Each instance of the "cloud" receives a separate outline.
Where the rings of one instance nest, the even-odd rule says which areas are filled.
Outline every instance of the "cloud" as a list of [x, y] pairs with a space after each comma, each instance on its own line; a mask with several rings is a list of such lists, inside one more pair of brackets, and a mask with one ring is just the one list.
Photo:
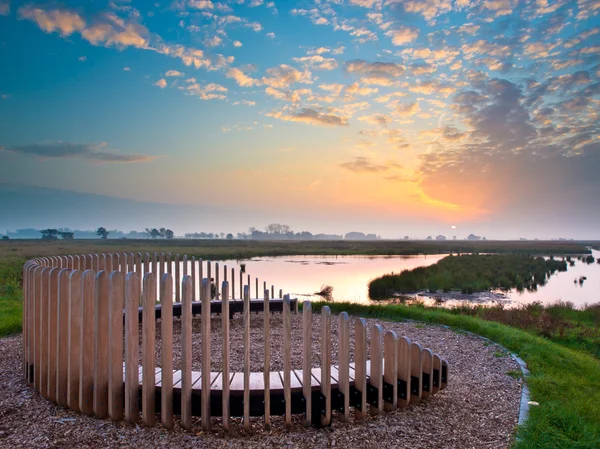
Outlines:
[[233, 41], [233, 46], [236, 47], [242, 47], [242, 43], [238, 40], [234, 40], [236, 41]]
[[375, 62], [371, 63], [358, 59], [349, 61], [345, 65], [345, 70], [349, 73], [354, 73], [360, 75], [364, 83], [385, 86], [392, 85], [397, 82], [399, 77], [404, 74], [406, 70], [405, 66], [399, 64], [388, 62]]
[[244, 87], [256, 86], [261, 84], [259, 80], [253, 78], [247, 75], [241, 70], [237, 68], [230, 68], [226, 73], [226, 77], [229, 78], [234, 79], [239, 86]]
[[401, 46], [410, 43], [418, 38], [419, 34], [418, 28], [408, 27], [402, 27], [387, 31], [385, 34], [392, 39], [392, 44], [396, 46]]
[[305, 64], [309, 66], [314, 69], [321, 70], [333, 70], [339, 66], [336, 60], [332, 58], [325, 58], [320, 55], [313, 55], [311, 56], [306, 56], [297, 58], [293, 58], [294, 61]]
[[37, 24], [39, 28], [48, 33], [56, 31], [64, 37], [69, 36], [77, 31], [81, 31], [85, 28], [86, 24], [84, 20], [78, 13], [67, 10], [62, 10], [56, 9], [48, 11], [44, 9], [34, 7], [29, 5], [19, 8], [19, 18], [33, 21]]
[[219, 99], [223, 100], [227, 97], [223, 94], [229, 90], [225, 87], [215, 83], [209, 83], [203, 86], [197, 83], [187, 85], [189, 86], [180, 89], [185, 89], [187, 95], [193, 95], [203, 100]]
[[275, 33], [273, 32], [268, 32], [270, 33], [266, 33], [266, 37], [271, 38], [269, 39], [274, 39], [275, 37]]
[[382, 1], [383, 0], [350, 0], [350, 4], [357, 6], [360, 6], [366, 8], [374, 8], [381, 9]]
[[10, 13], [10, 4], [8, 3], [0, 3], [0, 15], [9, 15]]
[[317, 126], [347, 126], [348, 124], [347, 118], [330, 113], [321, 112], [311, 108], [303, 108], [297, 112], [283, 112], [279, 111], [267, 114], [267, 115], [281, 120], [299, 122]]
[[388, 171], [390, 167], [386, 165], [382, 165], [373, 163], [369, 158], [363, 157], [355, 157], [353, 161], [346, 162], [339, 164], [339, 166], [349, 171], [356, 173], [378, 173]]
[[387, 115], [378, 113], [372, 115], [359, 117], [358, 120], [363, 121], [369, 124], [374, 125], [380, 125], [384, 126], [388, 124], [392, 121], [391, 117]]
[[400, 116], [405, 117], [411, 116], [416, 114], [420, 111], [420, 107], [418, 102], [412, 102], [410, 103], [397, 105], [399, 106], [395, 109]]
[[261, 81], [264, 84], [274, 88], [284, 88], [296, 83], [312, 83], [311, 74], [309, 70], [300, 71], [291, 66], [282, 63], [281, 65], [267, 69], [266, 72], [271, 77], [263, 77]]
[[170, 77], [181, 77], [185, 74], [176, 70], [170, 70], [166, 72], [165, 76]]
[[222, 43], [222, 39], [218, 36], [214, 35], [216, 36], [213, 36], [204, 40], [204, 45], [208, 47], [214, 47], [218, 46]]
[[164, 89], [167, 85], [167, 81], [165, 79], [161, 79], [154, 83], [154, 85], [162, 89]]
[[92, 144], [80, 143], [72, 143], [60, 141], [46, 142], [45, 143], [0, 147], [0, 151], [6, 151], [18, 154], [37, 156], [45, 158], [78, 158], [99, 163], [122, 163], [145, 162], [155, 159], [158, 157], [138, 154], [120, 154], [111, 149], [107, 148], [107, 143]]
[[189, 6], [196, 9], [214, 9], [214, 6], [211, 0], [189, 0], [188, 3]]
[[83, 56], [78, 57], [78, 60], [82, 62], [84, 62], [88, 59], [87, 58], [84, 54]]

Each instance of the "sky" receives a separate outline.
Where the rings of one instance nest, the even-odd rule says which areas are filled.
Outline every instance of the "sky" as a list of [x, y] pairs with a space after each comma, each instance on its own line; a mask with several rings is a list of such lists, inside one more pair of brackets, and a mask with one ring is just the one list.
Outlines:
[[[462, 238], [472, 232], [490, 238], [600, 238], [600, 3], [596, 0], [559, 1], [471, 0], [326, 0], [304, 1], [223, 0], [28, 2], [0, 0], [0, 184], [41, 188], [143, 202], [156, 207], [156, 224], [123, 208], [99, 217], [57, 207], [39, 218], [68, 228], [75, 221], [81, 226], [134, 229], [170, 226], [176, 233], [208, 231], [238, 232], [276, 222], [287, 223], [296, 231], [339, 233], [363, 231], [391, 238], [442, 234]], [[10, 211], [10, 226], [32, 227], [31, 201]], [[169, 215], [160, 211], [164, 204], [171, 206]]]

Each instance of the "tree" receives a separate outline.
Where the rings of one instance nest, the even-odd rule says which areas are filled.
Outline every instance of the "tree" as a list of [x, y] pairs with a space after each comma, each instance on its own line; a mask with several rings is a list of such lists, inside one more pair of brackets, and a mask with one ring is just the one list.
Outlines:
[[[7, 235], [3, 235], [1, 239], [4, 241], [8, 241], [9, 240], [9, 236]], [[600, 260], [599, 258], [599, 262], [600, 264]]]
[[74, 236], [74, 232], [66, 231], [59, 231], [58, 235], [59, 235], [61, 239], [66, 240], [72, 240]]
[[160, 236], [161, 236], [161, 233], [158, 229], [154, 228], [150, 229], [151, 228], [146, 228], [145, 231], [147, 235], [153, 239], [155, 239]]
[[226, 239], [230, 240], [234, 238], [233, 234], [232, 233], [228, 233], [226, 237]]
[[58, 237], [58, 230], [56, 229], [47, 229], [39, 231], [41, 232], [43, 241], [44, 240], [56, 240]]
[[163, 239], [164, 238], [166, 237], [166, 229], [163, 227], [159, 229], [160, 235]]
[[266, 225], [265, 231], [270, 234], [286, 234], [292, 231], [289, 225], [274, 223], [267, 226]]
[[168, 229], [166, 229], [165, 232], [165, 238], [168, 239], [172, 239], [174, 238], [174, 234], [172, 230]]
[[97, 237], [98, 236], [102, 239], [107, 239], [109, 232], [103, 227], [99, 227], [96, 232]]

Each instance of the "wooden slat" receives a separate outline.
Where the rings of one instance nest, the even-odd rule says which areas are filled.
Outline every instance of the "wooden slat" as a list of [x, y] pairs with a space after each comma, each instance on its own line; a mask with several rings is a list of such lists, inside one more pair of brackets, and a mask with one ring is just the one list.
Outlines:
[[271, 404], [270, 399], [270, 325], [269, 292], [266, 288], [264, 291], [264, 311], [263, 315], [264, 319], [264, 367], [263, 371], [264, 377], [264, 403], [265, 425], [266, 431], [270, 429], [271, 420], [270, 413]]
[[338, 372], [339, 390], [344, 396], [344, 412], [340, 416], [340, 421], [347, 421], [349, 417], [349, 397], [350, 393], [349, 384], [349, 358], [350, 328], [349, 315], [345, 312], [339, 313], [338, 322], [338, 326], [339, 330], [338, 335], [338, 355], [339, 365]]
[[411, 340], [406, 337], [400, 337], [398, 341], [398, 364], [397, 373], [398, 379], [403, 380], [405, 383], [404, 391], [398, 393], [398, 397], [397, 404], [400, 409], [408, 406], [410, 402], [411, 360]]
[[215, 287], [214, 289], [215, 293], [215, 297], [212, 299], [219, 300], [220, 298], [220, 291], [218, 287], [219, 287], [220, 283], [220, 275], [219, 264], [217, 261], [215, 264], [215, 278], [214, 283]]
[[190, 267], [190, 273], [192, 280], [192, 301], [196, 301], [197, 300], [196, 295], [196, 286], [198, 285], [196, 275], [196, 259], [193, 255], [191, 258]]
[[161, 312], [161, 357], [162, 375], [161, 380], [162, 384], [161, 391], [161, 420], [164, 426], [169, 429], [173, 429], [173, 325], [173, 282], [172, 275], [168, 274], [163, 274], [161, 278], [160, 290]]
[[235, 270], [232, 266], [231, 271], [231, 288], [230, 290], [232, 299], [235, 299]]
[[283, 381], [284, 389], [285, 411], [285, 427], [289, 429], [291, 426], [291, 322], [290, 299], [290, 295], [285, 295], [283, 302], [283, 340], [284, 362]]
[[183, 291], [181, 323], [182, 367], [181, 392], [181, 424], [184, 429], [191, 430], [192, 426], [192, 369], [191, 365], [192, 361], [192, 304], [191, 279], [187, 277], [182, 280]]
[[411, 347], [411, 390], [410, 403], [412, 404], [416, 403], [421, 399], [422, 393], [422, 374], [423, 370], [422, 357], [422, 347], [417, 343], [412, 342]]
[[[108, 359], [109, 339], [108, 329], [109, 323], [108, 294], [108, 271], [102, 271], [96, 274], [94, 297], [94, 320], [93, 318], [94, 346], [93, 353], [94, 357], [93, 364], [93, 412], [99, 418], [105, 418], [108, 413], [108, 387], [109, 365]], [[116, 337], [110, 336], [111, 340]]]
[[143, 307], [142, 328], [142, 359], [143, 373], [142, 396], [142, 415], [143, 421], [146, 426], [153, 426], [155, 422], [155, 316], [156, 292], [156, 283], [155, 274], [147, 272], [144, 276], [144, 284], [142, 296]]
[[89, 416], [94, 415], [93, 402], [94, 366], [94, 307], [95, 285], [95, 272], [91, 270], [87, 270], [83, 273], [82, 280], [82, 295], [80, 345], [81, 350], [80, 355], [79, 407], [81, 412]]
[[[203, 279], [202, 286], [204, 292], [202, 300], [202, 314], [201, 318], [202, 340], [202, 388], [203, 392], [208, 392], [210, 388], [211, 358], [211, 319], [210, 308], [211, 294], [210, 290], [212, 286], [209, 279]], [[202, 427], [205, 431], [210, 430], [211, 425], [210, 412], [210, 394], [203, 393], [201, 397], [201, 405]]]
[[[141, 293], [143, 278], [143, 255], [140, 253], [135, 254], [136, 271], [138, 274], [138, 281], [140, 284], [140, 291]], [[140, 294], [139, 301], [139, 306], [142, 306], [141, 300], [141, 296]]]
[[[58, 330], [57, 326], [58, 316], [58, 288], [60, 268], [54, 268], [50, 273], [49, 285], [48, 324], [48, 333], [46, 337], [47, 352], [48, 356], [47, 361], [47, 395], [51, 400], [56, 401], [56, 390], [57, 340]], [[59, 265], [59, 259], [55, 265]]]
[[41, 364], [40, 359], [41, 355], [40, 351], [41, 345], [41, 311], [43, 280], [42, 274], [47, 268], [40, 265], [36, 270], [34, 276], [34, 290], [33, 323], [33, 353], [32, 364], [34, 365], [33, 382], [34, 388], [39, 391], [40, 385], [40, 368]]
[[138, 421], [139, 409], [138, 375], [139, 343], [139, 325], [138, 306], [140, 299], [140, 289], [139, 272], [131, 272], [126, 275], [125, 320], [125, 418], [132, 423]]
[[91, 255], [91, 270], [95, 272], [98, 272], [100, 268], [100, 259], [98, 254], [95, 254]]
[[331, 312], [329, 306], [323, 306], [321, 313], [321, 392], [325, 397], [325, 409], [320, 418], [321, 424], [323, 427], [329, 425], [331, 421], [331, 337]]
[[310, 301], [304, 301], [303, 306], [303, 381], [303, 394], [305, 401], [305, 425], [310, 426], [312, 422], [312, 404], [311, 397], [312, 397], [310, 376], [312, 357], [311, 351], [312, 337], [312, 306]]
[[34, 316], [35, 298], [36, 280], [35, 273], [40, 267], [33, 263], [28, 266], [27, 275], [28, 280], [27, 299], [27, 321], [26, 325], [27, 343], [26, 353], [27, 357], [26, 371], [25, 375], [28, 383], [31, 385], [31, 367], [34, 367]]
[[[166, 266], [166, 272], [172, 275], [173, 275], [173, 270], [172, 255], [171, 253], [167, 253], [166, 256], [166, 262], [165, 260]], [[173, 280], [174, 284], [179, 281], [175, 279]]]
[[445, 389], [447, 386], [448, 381], [449, 377], [449, 369], [448, 362], [444, 359], [442, 359], [441, 363], [442, 367], [443, 368], [441, 369], [446, 371], [446, 379], [441, 381], [440, 385], [440, 389]]
[[363, 419], [366, 413], [366, 398], [367, 394], [366, 385], [366, 364], [367, 360], [366, 321], [362, 318], [356, 318], [355, 323], [355, 388], [362, 393], [361, 396], [361, 407], [355, 409], [355, 419]]
[[371, 351], [369, 384], [377, 389], [377, 407], [371, 404], [369, 408], [371, 415], [378, 415], [383, 406], [383, 336], [383, 331], [380, 325], [377, 324], [372, 326], [371, 331]]
[[433, 362], [434, 378], [432, 381], [432, 395], [438, 392], [440, 388], [441, 382], [441, 372], [442, 374], [441, 365], [441, 357], [437, 354], [433, 354]]
[[39, 359], [39, 369], [37, 374], [39, 378], [38, 385], [38, 389], [42, 395], [47, 398], [48, 374], [48, 332], [50, 283], [50, 273], [55, 269], [50, 267], [52, 261], [48, 261], [48, 267], [43, 271], [42, 276], [41, 296], [39, 338], [39, 350], [40, 354]]
[[397, 408], [397, 395], [398, 351], [398, 338], [395, 332], [390, 330], [385, 333], [384, 338], [384, 381], [393, 386], [392, 401], [385, 401], [383, 406], [385, 411], [390, 412]]
[[244, 304], [243, 305], [243, 320], [244, 362], [243, 385], [243, 421], [245, 430], [250, 430], [250, 389], [249, 385], [250, 369], [250, 319], [250, 287], [245, 285], [243, 293]]
[[182, 300], [181, 292], [182, 282], [181, 271], [180, 260], [180, 256], [181, 255], [177, 254], [174, 256], [175, 282], [176, 288], [175, 295], [176, 293], [175, 301], [177, 302], [181, 302]]
[[109, 274], [114, 270], [112, 269], [113, 263], [113, 258], [111, 253], [108, 253], [104, 255], [104, 271], [105, 271]]
[[82, 271], [77, 270], [70, 273], [69, 278], [69, 310], [68, 363], [68, 383], [67, 387], [68, 401], [68, 407], [73, 410], [79, 411], [79, 383], [80, 355], [81, 349], [80, 344], [82, 297]]
[[230, 395], [229, 386], [230, 374], [229, 345], [229, 283], [225, 280], [222, 285], [222, 309], [221, 313], [222, 323], [222, 374], [221, 379], [227, 379], [227, 382], [223, 382], [222, 389], [222, 422], [223, 428], [227, 431], [229, 430], [230, 412]]
[[123, 359], [123, 339], [124, 333], [123, 320], [124, 298], [124, 273], [115, 271], [109, 275], [108, 286], [108, 311], [109, 315], [108, 326], [108, 334], [110, 338], [108, 350], [108, 412], [111, 419], [117, 421], [123, 419], [124, 413], [123, 380], [123, 372], [124, 368]]
[[423, 369], [422, 378], [423, 385], [422, 388], [422, 398], [426, 398], [430, 396], [431, 392], [431, 387], [433, 380], [433, 355], [431, 350], [426, 348], [422, 352], [422, 371]]

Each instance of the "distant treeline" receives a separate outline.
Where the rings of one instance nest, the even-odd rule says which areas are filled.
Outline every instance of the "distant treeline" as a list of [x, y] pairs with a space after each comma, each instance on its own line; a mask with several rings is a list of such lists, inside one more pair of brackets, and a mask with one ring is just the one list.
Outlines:
[[544, 285], [548, 277], [557, 271], [567, 271], [567, 264], [566, 260], [547, 259], [514, 254], [506, 255], [484, 255], [473, 254], [469, 255], [448, 256], [431, 266], [402, 271], [400, 274], [391, 274], [385, 275], [370, 282], [369, 287], [369, 294], [372, 299], [382, 299], [391, 297], [395, 293], [412, 293], [425, 290], [435, 294], [439, 290], [446, 292], [459, 290], [465, 293], [470, 293], [488, 291], [494, 289], [510, 289], [515, 288], [519, 290], [529, 289], [534, 290], [540, 285]]

